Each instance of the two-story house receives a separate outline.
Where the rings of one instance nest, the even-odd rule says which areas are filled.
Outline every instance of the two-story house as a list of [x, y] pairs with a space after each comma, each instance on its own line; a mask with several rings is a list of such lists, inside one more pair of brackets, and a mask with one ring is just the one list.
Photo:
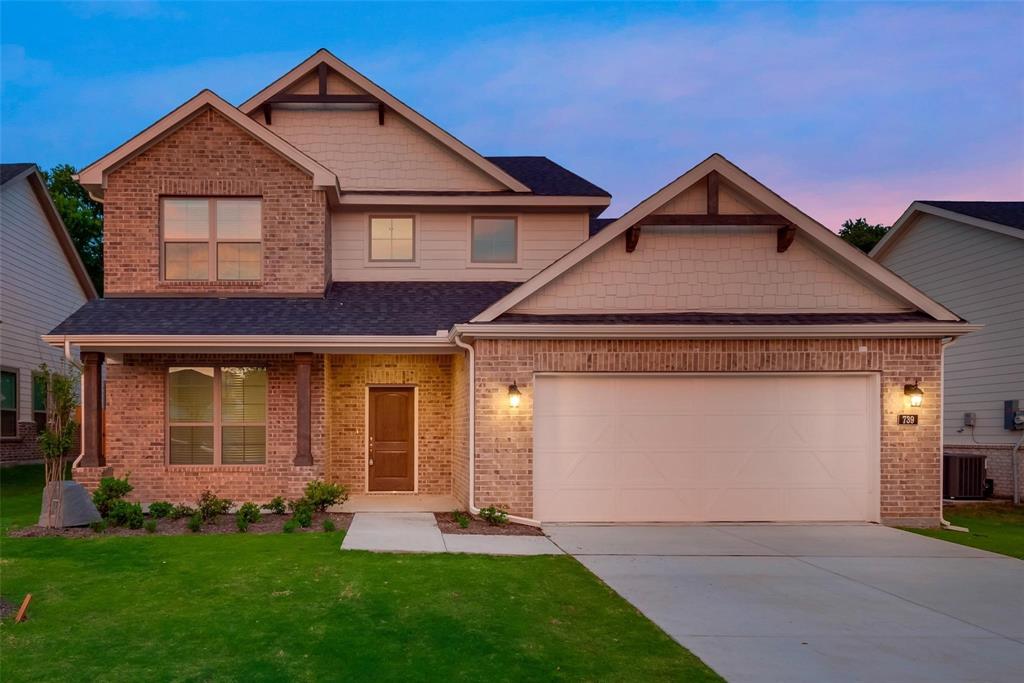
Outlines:
[[130, 473], [140, 500], [190, 500], [205, 488], [238, 501], [298, 495], [306, 481], [319, 476], [351, 487], [350, 509], [396, 499], [406, 509], [502, 506], [521, 519], [545, 521], [880, 520], [934, 525], [940, 517], [940, 371], [943, 343], [973, 328], [848, 244], [718, 154], [710, 156], [615, 220], [598, 218], [611, 201], [607, 192], [544, 157], [484, 157], [323, 49], [236, 108], [206, 90], [80, 172], [80, 182], [105, 205], [105, 298], [85, 305], [45, 339], [81, 349], [85, 367], [85, 453], [73, 476], [91, 486], [105, 473]]
[[43, 456], [36, 437], [46, 424], [46, 384], [39, 367], [44, 364], [59, 370], [64, 362], [64, 350], [51, 348], [40, 337], [98, 294], [48, 192], [43, 176], [34, 163], [0, 163], [0, 464], [39, 461]]

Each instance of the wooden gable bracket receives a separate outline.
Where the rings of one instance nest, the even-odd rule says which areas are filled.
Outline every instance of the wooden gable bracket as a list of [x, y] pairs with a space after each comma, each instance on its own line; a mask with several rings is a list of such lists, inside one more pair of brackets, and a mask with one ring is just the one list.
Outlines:
[[327, 94], [329, 66], [325, 63], [320, 63], [317, 68], [318, 90], [317, 94], [278, 93], [268, 98], [262, 106], [265, 122], [268, 126], [272, 124], [272, 108], [274, 104], [286, 103], [299, 104], [369, 104], [377, 106], [379, 125], [383, 126], [386, 107], [384, 103], [372, 95], [345, 94]]
[[719, 175], [717, 171], [711, 171], [707, 177], [707, 215], [718, 215], [719, 211]]
[[777, 252], [782, 253], [786, 251], [793, 242], [796, 234], [796, 226], [791, 224], [777, 228]]
[[625, 238], [626, 252], [631, 253], [635, 251], [640, 237], [641, 229], [640, 225], [635, 225], [628, 228], [625, 233]]

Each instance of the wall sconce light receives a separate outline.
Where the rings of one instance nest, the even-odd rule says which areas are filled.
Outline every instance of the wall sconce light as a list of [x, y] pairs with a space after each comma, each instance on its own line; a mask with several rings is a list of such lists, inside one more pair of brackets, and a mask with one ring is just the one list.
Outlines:
[[516, 408], [520, 405], [521, 397], [521, 393], [516, 383], [514, 381], [513, 384], [508, 386], [508, 395], [509, 407]]
[[915, 380], [913, 384], [905, 384], [904, 389], [904, 395], [908, 397], [911, 407], [918, 407], [922, 406], [924, 393], [919, 387], [918, 384], [919, 380]]

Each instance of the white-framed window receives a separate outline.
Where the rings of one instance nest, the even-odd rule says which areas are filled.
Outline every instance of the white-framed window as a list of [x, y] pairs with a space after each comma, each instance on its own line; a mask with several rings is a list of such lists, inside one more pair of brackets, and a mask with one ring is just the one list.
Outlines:
[[267, 368], [224, 366], [202, 367], [169, 367], [167, 383], [167, 427], [168, 461], [170, 465], [233, 465], [266, 464], [267, 386]]
[[470, 242], [471, 262], [475, 264], [515, 264], [518, 260], [518, 226], [516, 217], [508, 216], [474, 216], [471, 220]]
[[163, 279], [167, 281], [249, 281], [261, 279], [262, 275], [262, 201], [258, 198], [222, 198], [164, 197], [161, 203], [161, 222]]
[[369, 220], [369, 252], [368, 257], [371, 262], [415, 262], [415, 219], [411, 216], [371, 216]]

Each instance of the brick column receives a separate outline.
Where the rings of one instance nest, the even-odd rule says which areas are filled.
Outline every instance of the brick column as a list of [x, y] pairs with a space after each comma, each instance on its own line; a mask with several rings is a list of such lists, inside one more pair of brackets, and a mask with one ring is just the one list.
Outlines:
[[84, 455], [80, 464], [84, 467], [96, 467], [106, 465], [103, 450], [103, 399], [102, 370], [105, 354], [97, 352], [81, 352], [81, 359], [84, 367], [83, 374], [83, 419], [82, 432]]
[[311, 374], [312, 353], [294, 353], [296, 384], [296, 441], [297, 449], [293, 465], [300, 466], [309, 466], [313, 464], [311, 449]]

